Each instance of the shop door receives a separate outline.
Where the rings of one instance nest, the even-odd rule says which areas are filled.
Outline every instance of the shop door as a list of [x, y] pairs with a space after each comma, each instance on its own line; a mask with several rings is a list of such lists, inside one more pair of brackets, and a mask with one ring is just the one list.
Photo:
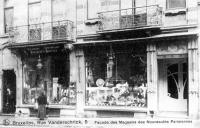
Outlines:
[[159, 80], [158, 84], [159, 88], [159, 109], [160, 111], [183, 112], [187, 112], [188, 91], [188, 67], [187, 60], [185, 59], [168, 59], [166, 60], [162, 60], [158, 61], [159, 69]]
[[16, 76], [14, 70], [4, 70], [3, 73], [3, 113], [9, 113], [7, 114], [15, 113], [16, 97]]

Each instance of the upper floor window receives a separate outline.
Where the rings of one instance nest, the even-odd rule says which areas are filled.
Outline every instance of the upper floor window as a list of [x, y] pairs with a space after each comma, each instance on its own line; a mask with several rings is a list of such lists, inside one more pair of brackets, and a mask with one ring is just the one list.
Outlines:
[[12, 29], [13, 25], [13, 0], [4, 0], [4, 23], [5, 33], [7, 33]]
[[52, 3], [52, 9], [53, 21], [59, 21], [66, 20], [67, 15], [67, 11], [66, 0], [53, 0]]
[[94, 19], [98, 18], [98, 14], [97, 14], [100, 10], [100, 1], [98, 0], [87, 0], [87, 19]]
[[41, 19], [41, 4], [40, 2], [36, 2], [34, 3], [29, 3], [29, 21], [28, 19], [29, 23], [29, 40], [33, 41], [34, 40], [40, 40], [41, 38], [41, 25], [40, 27], [41, 23], [40, 25]]
[[13, 25], [13, 7], [9, 8], [5, 8], [4, 10], [5, 22], [4, 27], [5, 25], [5, 33], [7, 33], [12, 29]]
[[186, 0], [167, 0], [167, 9], [171, 9], [180, 8], [185, 8], [186, 6]]
[[35, 2], [37, 3], [29, 3], [29, 7], [28, 5], [29, 9], [29, 24], [36, 24], [40, 23], [41, 19], [41, 3], [39, 2]]

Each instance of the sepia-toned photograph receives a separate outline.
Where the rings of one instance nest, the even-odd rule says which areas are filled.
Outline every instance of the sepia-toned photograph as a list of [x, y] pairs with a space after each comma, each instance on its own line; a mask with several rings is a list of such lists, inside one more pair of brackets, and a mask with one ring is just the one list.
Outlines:
[[200, 128], [200, 40], [199, 36], [200, 32], [200, 0], [0, 0], [0, 127], [3, 128], [41, 128], [45, 127], [70, 128]]

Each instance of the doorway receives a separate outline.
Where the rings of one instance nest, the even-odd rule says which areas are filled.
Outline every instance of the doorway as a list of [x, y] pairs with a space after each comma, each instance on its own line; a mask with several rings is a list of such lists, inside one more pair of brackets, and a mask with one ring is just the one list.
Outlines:
[[158, 63], [158, 68], [159, 74], [158, 79], [159, 99], [159, 111], [163, 112], [163, 111], [167, 112], [171, 112], [175, 113], [176, 112], [183, 113], [187, 114], [188, 108], [188, 65], [186, 57], [185, 59], [178, 58], [180, 59], [167, 59], [159, 60]]
[[4, 113], [8, 113], [10, 114], [15, 113], [16, 107], [15, 108], [16, 104], [16, 76], [14, 70], [3, 70], [3, 108], [2, 112]]

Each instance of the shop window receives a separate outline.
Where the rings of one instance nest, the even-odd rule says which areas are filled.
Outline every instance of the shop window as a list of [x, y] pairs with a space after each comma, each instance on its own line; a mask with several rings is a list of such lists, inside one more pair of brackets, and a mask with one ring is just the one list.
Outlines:
[[[100, 50], [96, 49], [96, 51], [90, 47], [90, 50], [86, 50], [86, 79], [87, 83], [86, 92], [86, 105], [91, 106], [118, 106], [141, 107], [147, 107], [146, 82], [146, 56], [144, 51], [139, 55], [134, 54], [125, 52], [115, 52], [115, 48], [107, 50], [101, 50], [102, 52], [98, 53]], [[88, 52], [87, 51], [91, 51], [91, 54]]]
[[185, 8], [186, 6], [186, 0], [167, 0], [167, 9], [172, 9], [181, 8]]
[[[23, 103], [26, 104], [34, 104], [39, 95], [41, 91], [44, 91], [47, 96], [48, 103], [50, 104], [71, 105], [75, 105], [76, 103], [76, 97], [75, 93], [76, 89], [76, 83], [71, 82], [70, 84], [69, 79], [69, 60], [67, 59], [62, 59], [68, 57], [64, 56], [59, 56], [61, 57], [55, 56], [57, 57], [41, 57], [41, 58], [40, 62], [38, 58], [27, 58], [24, 63], [23, 70], [24, 77], [23, 78], [24, 82], [23, 91]], [[38, 63], [42, 63], [42, 67], [38, 68]]]

